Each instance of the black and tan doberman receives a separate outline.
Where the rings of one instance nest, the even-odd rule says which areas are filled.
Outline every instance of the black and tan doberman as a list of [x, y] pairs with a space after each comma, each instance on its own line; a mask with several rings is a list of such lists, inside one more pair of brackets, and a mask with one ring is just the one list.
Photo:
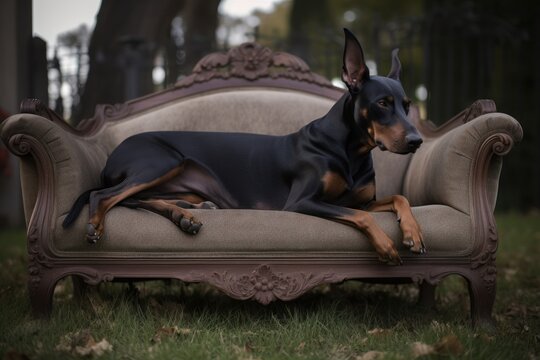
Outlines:
[[146, 209], [167, 217], [186, 233], [196, 234], [203, 225], [189, 212], [188, 208], [217, 208], [276, 209], [308, 214], [346, 223], [365, 233], [382, 261], [392, 264], [400, 264], [401, 260], [391, 239], [383, 232], [369, 212], [374, 211], [392, 211], [396, 213], [403, 235], [403, 243], [414, 253], [424, 253], [425, 249], [420, 228], [412, 213], [407, 199], [399, 195], [380, 200], [375, 199], [374, 170], [370, 151], [375, 147], [401, 154], [414, 152], [423, 141], [407, 117], [410, 101], [406, 96], [399, 80], [401, 66], [395, 50], [392, 55], [392, 68], [388, 77], [370, 76], [361, 46], [352, 33], [345, 29], [345, 41], [342, 78], [349, 89], [326, 115], [308, 124], [297, 132], [284, 136], [275, 136], [239, 133], [195, 132], [150, 132], [138, 134], [123, 141], [111, 154], [102, 173], [102, 188], [83, 192], [62, 224], [67, 227], [74, 221], [85, 204], [89, 202], [89, 218], [86, 237], [91, 242], [97, 242], [103, 235], [105, 214], [115, 205]]

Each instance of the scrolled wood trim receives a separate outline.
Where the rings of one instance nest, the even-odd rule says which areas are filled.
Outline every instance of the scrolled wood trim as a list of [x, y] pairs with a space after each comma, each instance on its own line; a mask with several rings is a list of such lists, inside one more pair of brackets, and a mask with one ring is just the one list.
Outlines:
[[38, 189], [36, 201], [34, 205], [28, 226], [27, 235], [27, 249], [29, 261], [28, 269], [29, 273], [29, 291], [35, 291], [39, 287], [44, 270], [53, 268], [53, 262], [49, 245], [52, 234], [52, 225], [55, 199], [54, 192], [55, 175], [53, 161], [42, 143], [38, 140], [31, 136], [23, 134], [16, 134], [11, 136], [8, 142], [9, 149], [16, 155], [20, 157], [24, 157], [31, 156], [36, 168], [38, 181]]
[[461, 125], [470, 121], [481, 115], [496, 112], [496, 105], [494, 101], [489, 99], [480, 99], [475, 101], [469, 106], [456, 115], [439, 126], [428, 120], [420, 120], [416, 115], [415, 123], [420, 132], [427, 137], [438, 137]]
[[20, 113], [27, 113], [37, 115], [42, 117], [48, 119], [54, 123], [70, 133], [78, 135], [82, 135], [85, 133], [70, 125], [65, 119], [53, 110], [51, 109], [44, 103], [40, 99], [32, 98], [27, 98], [21, 102], [20, 109]]
[[507, 155], [514, 145], [514, 139], [510, 134], [502, 132], [498, 132], [487, 136], [485, 140], [480, 144], [479, 149], [473, 162], [473, 170], [471, 180], [472, 210], [473, 208], [472, 219], [475, 231], [475, 246], [472, 253], [470, 266], [478, 275], [478, 285], [476, 290], [479, 298], [491, 302], [495, 295], [496, 287], [496, 278], [497, 270], [495, 261], [498, 244], [498, 235], [495, 223], [494, 214], [494, 204], [491, 204], [486, 185], [491, 164], [492, 165], [493, 157]]

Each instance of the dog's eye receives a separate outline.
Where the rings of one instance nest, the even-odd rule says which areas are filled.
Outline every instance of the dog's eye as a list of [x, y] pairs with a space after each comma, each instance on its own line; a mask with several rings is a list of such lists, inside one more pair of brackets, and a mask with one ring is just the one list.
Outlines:
[[388, 107], [388, 102], [386, 100], [382, 99], [378, 101], [377, 100], [377, 104], [382, 107]]

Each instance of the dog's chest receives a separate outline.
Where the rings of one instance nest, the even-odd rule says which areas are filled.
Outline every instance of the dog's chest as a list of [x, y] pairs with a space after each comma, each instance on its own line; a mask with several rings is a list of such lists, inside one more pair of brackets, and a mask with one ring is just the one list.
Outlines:
[[375, 177], [372, 158], [370, 154], [360, 156], [356, 155], [353, 159], [349, 158], [348, 167], [342, 167], [340, 172], [338, 166], [333, 167], [337, 170], [329, 169], [324, 172], [320, 180], [320, 192], [321, 200], [343, 206], [358, 208], [374, 200], [376, 191], [375, 184]]
[[322, 195], [323, 199], [328, 200], [333, 200], [338, 198], [351, 188], [350, 187], [349, 183], [345, 180], [343, 176], [336, 172], [330, 170], [325, 173], [321, 179], [322, 187]]

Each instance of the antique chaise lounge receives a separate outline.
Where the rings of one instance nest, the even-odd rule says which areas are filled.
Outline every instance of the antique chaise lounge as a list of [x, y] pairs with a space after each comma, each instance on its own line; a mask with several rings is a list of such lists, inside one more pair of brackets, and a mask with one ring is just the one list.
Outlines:
[[115, 207], [107, 215], [105, 237], [95, 245], [85, 241], [86, 208], [71, 229], [63, 230], [61, 223], [77, 196], [84, 191], [98, 186], [107, 155], [124, 139], [133, 134], [154, 130], [193, 130], [250, 132], [270, 134], [286, 134], [325, 114], [344, 91], [312, 72], [302, 60], [287, 53], [278, 53], [249, 42], [224, 53], [209, 54], [198, 63], [192, 74], [182, 79], [172, 88], [121, 104], [98, 106], [94, 117], [73, 128], [37, 101], [26, 101], [20, 113], [9, 118], [1, 124], [1, 137], [12, 153], [20, 157], [22, 189], [27, 228], [29, 263], [29, 293], [35, 313], [50, 313], [54, 285], [63, 277], [70, 276], [90, 284], [123, 279], [151, 279], [174, 278], [187, 282], [207, 282], [235, 299], [253, 299], [266, 304], [276, 299], [287, 300], [296, 298], [317, 285], [355, 279], [416, 282], [421, 287], [420, 299], [432, 303], [436, 284], [447, 275], [458, 274], [468, 280], [473, 323], [491, 323], [496, 284], [497, 229], [493, 217], [503, 156], [523, 137], [519, 122], [506, 114], [496, 113], [493, 101], [478, 101], [438, 129], [426, 121], [420, 121], [414, 110], [411, 115], [424, 138], [424, 145], [413, 155], [399, 155], [373, 150], [378, 197], [400, 193], [407, 197], [422, 228], [428, 253], [424, 255], [413, 255], [400, 244], [401, 233], [393, 213], [376, 213], [372, 215], [397, 245], [404, 263], [401, 267], [381, 264], [365, 235], [348, 226], [320, 218], [289, 212], [258, 210], [194, 210], [204, 225], [198, 236], [186, 235], [167, 219], [144, 210]]

